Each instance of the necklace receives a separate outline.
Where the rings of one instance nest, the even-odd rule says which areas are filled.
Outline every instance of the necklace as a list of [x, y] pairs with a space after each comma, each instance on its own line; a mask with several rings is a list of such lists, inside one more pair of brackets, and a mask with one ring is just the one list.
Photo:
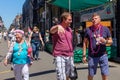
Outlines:
[[18, 55], [19, 57], [22, 50], [23, 50], [22, 45], [23, 44], [19, 44], [18, 46], [19, 48]]
[[[96, 32], [96, 30], [92, 31], [94, 32], [90, 31], [90, 46], [92, 53], [96, 53], [95, 54], [99, 52], [100, 48], [100, 44], [98, 45], [98, 49], [96, 51], [93, 49], [92, 40], [92, 33], [95, 32]], [[98, 34], [96, 33], [94, 33], [93, 37], [94, 35], [94, 39], [95, 38], [99, 36], [97, 35], [102, 36], [102, 32], [101, 25], [98, 30]]]

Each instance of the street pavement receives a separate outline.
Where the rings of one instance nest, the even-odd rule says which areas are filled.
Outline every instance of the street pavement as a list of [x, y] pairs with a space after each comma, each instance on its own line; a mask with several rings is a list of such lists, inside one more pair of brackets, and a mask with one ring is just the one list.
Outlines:
[[[55, 67], [53, 63], [53, 59], [54, 59], [52, 55], [51, 54], [44, 51], [40, 51], [40, 55], [41, 59], [38, 61], [34, 61], [32, 66], [30, 68], [30, 80], [57, 80], [56, 78]], [[7, 41], [2, 40], [0, 44], [0, 80], [14, 80], [13, 70], [12, 72], [10, 69], [11, 65], [8, 65], [6, 68], [3, 64], [3, 59], [8, 50], [7, 47]], [[111, 62], [110, 60], [109, 65], [110, 69], [110, 73], [109, 80], [120, 80], [120, 63]], [[77, 68], [78, 75], [78, 79], [76, 80], [87, 80], [87, 71], [88, 73], [87, 68], [88, 68], [87, 65], [88, 64], [78, 63], [76, 64], [75, 64]], [[102, 80], [101, 77], [100, 70], [99, 66], [98, 69], [97, 73], [94, 78], [94, 80]]]

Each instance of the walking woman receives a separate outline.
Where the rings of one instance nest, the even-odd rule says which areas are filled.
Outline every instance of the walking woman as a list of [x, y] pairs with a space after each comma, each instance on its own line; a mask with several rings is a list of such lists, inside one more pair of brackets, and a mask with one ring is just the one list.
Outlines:
[[12, 60], [11, 61], [13, 65], [13, 69], [15, 77], [15, 80], [29, 80], [29, 68], [30, 60], [28, 56], [28, 45], [26, 41], [24, 39], [24, 31], [20, 30], [15, 30], [15, 34], [16, 40], [15, 42], [11, 44], [7, 55], [6, 56], [4, 61], [4, 65], [7, 66], [8, 62], [8, 60], [11, 56], [12, 58]]
[[1, 42], [2, 36], [2, 32], [0, 30], [0, 44]]
[[34, 30], [30, 33], [29, 40], [29, 41], [31, 44], [33, 52], [33, 59], [35, 60], [39, 60], [40, 59], [39, 56], [39, 49], [41, 45], [41, 42], [44, 47], [44, 43], [38, 28], [36, 27], [38, 26], [34, 26], [33, 29]]

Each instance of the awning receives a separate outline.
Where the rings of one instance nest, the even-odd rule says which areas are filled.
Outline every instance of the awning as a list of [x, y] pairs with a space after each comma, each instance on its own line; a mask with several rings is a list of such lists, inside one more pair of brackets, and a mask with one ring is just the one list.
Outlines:
[[110, 2], [110, 0], [51, 0], [51, 2], [50, 3], [54, 5], [58, 6], [62, 8], [68, 9], [72, 11], [79, 11], [89, 8], [94, 7], [99, 5], [104, 4], [108, 2]]

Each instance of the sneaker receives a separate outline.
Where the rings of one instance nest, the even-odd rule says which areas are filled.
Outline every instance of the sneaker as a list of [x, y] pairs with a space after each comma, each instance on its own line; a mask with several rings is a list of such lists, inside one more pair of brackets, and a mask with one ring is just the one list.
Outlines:
[[36, 58], [36, 60], [40, 60], [40, 58]]
[[13, 67], [11, 67], [11, 71], [13, 71]]

